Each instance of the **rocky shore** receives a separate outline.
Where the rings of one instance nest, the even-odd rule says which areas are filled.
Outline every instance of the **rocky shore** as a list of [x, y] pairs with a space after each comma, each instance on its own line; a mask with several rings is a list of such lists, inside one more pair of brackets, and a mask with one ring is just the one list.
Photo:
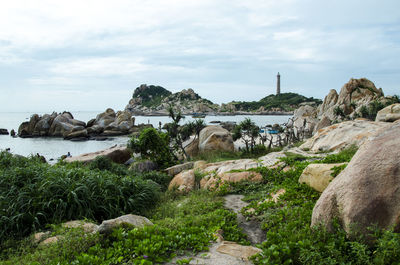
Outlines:
[[147, 124], [143, 124], [135, 125], [135, 119], [129, 112], [123, 111], [115, 112], [113, 109], [109, 108], [104, 112], [99, 114], [95, 118], [88, 121], [87, 123], [79, 120], [74, 119], [73, 115], [69, 112], [46, 114], [41, 116], [37, 114], [32, 115], [28, 122], [23, 122], [19, 127], [18, 132], [18, 136], [22, 138], [37, 137], [61, 137], [67, 140], [73, 140], [77, 141], [82, 140], [104, 140], [108, 137], [126, 135], [134, 133], [139, 131], [146, 127], [152, 126]]

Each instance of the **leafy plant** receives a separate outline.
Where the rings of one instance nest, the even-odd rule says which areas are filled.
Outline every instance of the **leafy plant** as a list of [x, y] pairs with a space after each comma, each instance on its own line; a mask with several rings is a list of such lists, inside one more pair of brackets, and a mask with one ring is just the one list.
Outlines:
[[234, 141], [239, 140], [237, 139], [242, 139], [246, 146], [246, 152], [252, 152], [254, 151], [255, 141], [256, 137], [259, 135], [259, 131], [260, 129], [250, 118], [246, 118], [241, 122], [237, 125], [235, 127], [233, 131], [233, 135], [232, 136]]
[[176, 160], [170, 147], [170, 136], [166, 133], [160, 132], [153, 128], [146, 128], [140, 133], [139, 137], [132, 137], [128, 145], [134, 152], [141, 154], [142, 158], [148, 159], [153, 161], [157, 163], [161, 168], [165, 168], [169, 166], [173, 165]]
[[70, 167], [61, 165], [55, 166], [44, 164], [33, 158], [14, 157], [10, 154], [4, 152], [0, 154], [0, 227], [0, 246], [6, 239], [23, 237], [36, 230], [44, 228], [47, 223], [58, 223], [69, 220], [88, 218], [98, 221], [113, 218], [120, 215], [133, 212], [139, 214], [143, 213], [152, 207], [159, 198], [159, 185], [150, 180], [144, 180], [138, 176], [117, 175], [108, 171], [92, 170], [85, 166], [79, 167], [75, 165]]

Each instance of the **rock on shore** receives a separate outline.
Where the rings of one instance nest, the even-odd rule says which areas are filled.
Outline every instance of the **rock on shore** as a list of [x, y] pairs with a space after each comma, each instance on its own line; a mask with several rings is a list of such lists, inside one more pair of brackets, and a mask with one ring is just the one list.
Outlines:
[[388, 229], [393, 227], [396, 233], [400, 231], [400, 152], [398, 151], [400, 147], [400, 122], [395, 122], [391, 127], [383, 131], [378, 135], [360, 147], [360, 148], [346, 168], [334, 179], [324, 191], [314, 207], [312, 218], [312, 225], [322, 224], [331, 230], [336, 217], [347, 233], [361, 232], [366, 235], [368, 232], [368, 227], [376, 225], [380, 228]]

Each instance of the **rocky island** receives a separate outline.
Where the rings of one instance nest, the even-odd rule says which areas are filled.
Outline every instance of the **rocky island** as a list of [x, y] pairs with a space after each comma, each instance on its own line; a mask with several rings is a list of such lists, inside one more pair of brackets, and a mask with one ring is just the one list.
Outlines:
[[136, 88], [131, 99], [125, 109], [134, 115], [157, 116], [163, 116], [168, 115], [168, 110], [169, 106], [173, 106], [185, 115], [191, 115], [194, 113], [202, 113], [210, 115], [292, 115], [293, 111], [303, 104], [319, 105], [322, 101], [318, 99], [304, 97], [295, 93], [282, 93], [275, 95], [270, 95], [258, 101], [247, 102], [243, 101], [234, 101], [218, 105], [207, 99], [202, 98], [190, 88], [174, 93], [160, 86], [142, 84]]

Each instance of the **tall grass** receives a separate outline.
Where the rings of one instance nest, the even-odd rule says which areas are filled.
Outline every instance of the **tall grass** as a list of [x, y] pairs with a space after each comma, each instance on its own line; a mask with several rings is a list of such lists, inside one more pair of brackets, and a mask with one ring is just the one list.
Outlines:
[[91, 170], [87, 167], [77, 165], [71, 166], [62, 165], [52, 166], [40, 162], [35, 158], [16, 157], [6, 152], [1, 152], [0, 160], [0, 243], [9, 238], [20, 238], [42, 228], [47, 224], [76, 219], [88, 218], [100, 222], [104, 220], [128, 213], [141, 214], [153, 206], [159, 197], [160, 186], [151, 180], [145, 180], [138, 176], [120, 175], [107, 171], [96, 169]]

